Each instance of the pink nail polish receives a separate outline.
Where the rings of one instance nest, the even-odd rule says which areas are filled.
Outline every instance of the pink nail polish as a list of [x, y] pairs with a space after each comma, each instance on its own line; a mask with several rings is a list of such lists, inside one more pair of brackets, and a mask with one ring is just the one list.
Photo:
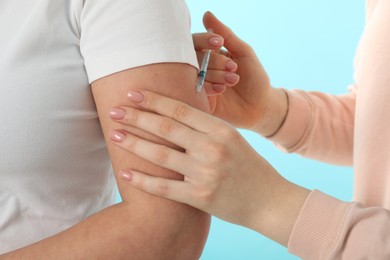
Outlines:
[[237, 70], [238, 69], [238, 65], [234, 62], [235, 61], [229, 60], [226, 64], [225, 68], [230, 71], [233, 72]]
[[223, 45], [224, 43], [224, 42], [223, 38], [216, 36], [212, 36], [214, 37], [209, 38], [209, 44], [214, 46], [219, 47]]
[[110, 136], [111, 140], [115, 141], [116, 142], [121, 142], [125, 140], [125, 134], [121, 132], [114, 130], [110, 132]]
[[128, 94], [128, 98], [132, 101], [138, 103], [142, 102], [144, 100], [144, 96], [139, 92], [133, 91], [129, 91]]
[[109, 116], [113, 119], [122, 119], [126, 116], [126, 112], [122, 109], [118, 108], [114, 108], [110, 111]]
[[226, 88], [225, 85], [221, 84], [213, 84], [212, 87], [214, 91], [219, 92], [223, 92], [225, 89]]
[[233, 73], [226, 73], [225, 76], [225, 80], [229, 82], [230, 83], [237, 83], [239, 80], [239, 76], [237, 74]]
[[122, 170], [119, 172], [119, 176], [122, 177], [120, 178], [126, 181], [132, 181], [133, 176], [132, 173], [131, 173], [127, 171]]

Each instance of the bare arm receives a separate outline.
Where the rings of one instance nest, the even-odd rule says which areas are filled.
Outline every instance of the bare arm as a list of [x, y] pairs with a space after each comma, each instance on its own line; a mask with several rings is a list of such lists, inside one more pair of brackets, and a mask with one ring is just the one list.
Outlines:
[[[188, 206], [158, 198], [128, 187], [119, 182], [119, 188], [122, 196], [123, 202], [106, 209], [96, 214], [77, 225], [59, 234], [22, 249], [6, 254], [3, 259], [42, 259], [43, 255], [47, 259], [158, 259], [198, 259], [202, 251], [207, 236], [210, 220], [208, 215]], [[156, 91], [161, 93], [187, 102], [192, 105], [207, 111], [207, 101], [204, 95], [196, 96], [194, 83], [196, 76], [196, 70], [192, 66], [181, 64], [161, 64], [146, 66], [125, 71], [112, 75], [94, 82], [92, 86], [103, 130], [107, 140], [109, 130], [116, 127], [108, 117], [109, 112], [113, 106], [127, 104], [126, 95], [129, 90], [142, 88]], [[167, 176], [179, 179], [179, 175], [151, 164], [114, 146], [108, 141], [108, 147], [115, 171], [125, 168], [130, 167], [162, 176]], [[149, 140], [158, 141], [155, 137], [148, 136]], [[147, 136], [143, 133], [138, 132], [139, 136]]]

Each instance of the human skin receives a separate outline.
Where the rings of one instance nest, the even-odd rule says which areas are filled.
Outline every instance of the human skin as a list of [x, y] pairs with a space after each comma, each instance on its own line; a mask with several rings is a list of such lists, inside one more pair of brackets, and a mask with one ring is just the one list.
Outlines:
[[[226, 88], [226, 91], [217, 95], [209, 96], [209, 101], [211, 113], [215, 116], [225, 120], [238, 128], [243, 128], [255, 131], [263, 136], [269, 136], [276, 132], [286, 116], [288, 104], [287, 97], [283, 90], [271, 86], [269, 77], [252, 48], [246, 43], [240, 39], [227, 27], [222, 23], [211, 13], [209, 11], [204, 15], [203, 22], [206, 29], [212, 28], [213, 32], [224, 38], [224, 47], [229, 51], [229, 57], [239, 66], [236, 72], [240, 77], [240, 81], [233, 87]], [[212, 71], [207, 72], [210, 76], [210, 80], [218, 81], [218, 77], [221, 78], [217, 71], [224, 68], [220, 67]], [[220, 55], [215, 55], [212, 59], [222, 59]], [[221, 62], [213, 61], [218, 64]]]
[[[129, 98], [140, 108], [152, 111], [165, 117], [160, 118], [126, 107], [115, 108], [111, 113], [112, 118], [123, 125], [111, 134], [111, 138], [117, 145], [154, 163], [178, 172], [184, 175], [185, 182], [171, 182], [161, 178], [156, 179], [142, 172], [129, 168], [121, 172], [121, 176], [131, 185], [145, 191], [194, 206], [228, 221], [251, 228], [286, 246], [295, 220], [309, 191], [284, 179], [262, 158], [249, 146], [232, 126], [252, 129], [265, 136], [271, 135], [278, 129], [287, 113], [287, 98], [282, 90], [271, 88], [268, 76], [250, 46], [241, 40], [210, 13], [206, 13], [204, 19], [205, 27], [224, 37], [224, 45], [230, 53], [229, 57], [239, 66], [237, 72], [240, 76], [240, 82], [233, 87], [227, 87], [218, 95], [208, 96], [212, 114], [230, 123], [202, 114], [192, 108], [149, 92], [133, 93]], [[180, 154], [160, 146], [154, 146], [124, 131], [129, 125], [149, 131], [183, 147], [185, 152]], [[222, 77], [218, 70], [223, 70], [220, 60], [222, 55], [216, 55], [208, 75], [209, 82], [218, 82]], [[210, 47], [199, 37], [199, 46]], [[142, 125], [143, 117], [148, 118], [149, 125]], [[162, 107], [151, 106], [155, 101]], [[184, 144], [183, 140], [192, 140]], [[153, 98], [153, 102], [147, 100]]]
[[[129, 187], [117, 179], [118, 185], [122, 198], [122, 202], [103, 210], [65, 231], [31, 245], [0, 256], [1, 259], [65, 259], [199, 259], [207, 237], [210, 221], [209, 215], [190, 206], [159, 198]], [[154, 90], [187, 102], [207, 112], [208, 106], [205, 93], [197, 94], [192, 88], [196, 78], [196, 68], [185, 64], [171, 64], [165, 63], [145, 66], [127, 70], [98, 80], [91, 84], [103, 131], [108, 140], [107, 144], [115, 173], [124, 168], [132, 167], [160, 176], [176, 179], [182, 179], [181, 175], [154, 165], [113, 145], [109, 140], [108, 135], [109, 130], [118, 126], [107, 116], [111, 107], [127, 103], [126, 93], [140, 85], [147, 89]], [[157, 143], [162, 143], [161, 139], [151, 136], [144, 132], [136, 130], [129, 131]], [[183, 88], [173, 88], [175, 81], [183, 84]], [[174, 70], [178, 73], [169, 73]], [[154, 84], [158, 81], [159, 85]]]
[[208, 97], [221, 94], [229, 87], [235, 86], [239, 81], [239, 75], [236, 73], [238, 66], [231, 58], [224, 55], [219, 55], [220, 49], [224, 43], [224, 38], [212, 32], [211, 28], [207, 33], [197, 33], [193, 34], [193, 40], [198, 59], [199, 65], [202, 62], [205, 49], [210, 49], [212, 50], [207, 71], [204, 87], [207, 93]]
[[[305, 156], [309, 155], [328, 162], [350, 164], [357, 153], [364, 160], [354, 160], [358, 171], [356, 202], [346, 203], [314, 190], [307, 198], [308, 191], [289, 182], [284, 183], [275, 171], [259, 158], [251, 157], [252, 153], [227, 122], [218, 123], [218, 120], [170, 99], [141, 90], [129, 94], [129, 101], [137, 104], [142, 110], [130, 110], [126, 107], [120, 107], [122, 114], [113, 109], [113, 119], [123, 125], [117, 131], [133, 125], [176, 141], [186, 151], [179, 155], [163, 147], [155, 146], [136, 137], [125, 135], [120, 139], [113, 139], [119, 146], [142, 156], [157, 164], [162, 164], [184, 174], [185, 181], [175, 182], [149, 176], [145, 173], [125, 168], [121, 173], [123, 179], [133, 186], [151, 193], [196, 206], [224, 219], [253, 229], [286, 246], [286, 242], [289, 238], [289, 251], [305, 259], [364, 259], [388, 259], [387, 240], [389, 218], [386, 181], [379, 181], [386, 179], [388, 152], [383, 147], [383, 142], [388, 136], [384, 121], [387, 105], [385, 97], [388, 74], [385, 69], [389, 60], [385, 50], [387, 45], [385, 20], [387, 7], [384, 1], [372, 1], [372, 8], [376, 9], [368, 24], [357, 55], [356, 82], [350, 94], [337, 96], [315, 92], [311, 93], [300, 91], [289, 92], [292, 109], [284, 125], [282, 120], [287, 113], [275, 113], [275, 120], [281, 120], [282, 124], [274, 124], [277, 134], [271, 138], [281, 146]], [[310, 125], [316, 125], [306, 137], [299, 136], [301, 144], [291, 147], [299, 138], [290, 138]], [[266, 112], [256, 125], [267, 128], [271, 113]], [[294, 215], [302, 206], [302, 201], [306, 201], [297, 221]], [[262, 111], [281, 111], [276, 105]], [[159, 105], [149, 106], [150, 99], [154, 100]], [[362, 243], [362, 237], [369, 237], [369, 243]], [[374, 131], [371, 122], [376, 122], [378, 127]], [[301, 124], [296, 121], [301, 118], [308, 121]], [[295, 223], [290, 239], [291, 227], [288, 223]], [[283, 99], [275, 99], [278, 104], [284, 104]], [[353, 134], [358, 141], [353, 147]], [[356, 99], [358, 93], [368, 94]], [[288, 196], [283, 197], [283, 185]], [[373, 172], [377, 181], [371, 182]], [[251, 207], [253, 200], [259, 208]], [[378, 151], [374, 156], [369, 153], [373, 150]], [[271, 182], [272, 176], [277, 181]], [[326, 153], [333, 156], [322, 156]], [[290, 145], [283, 142], [290, 141]], [[299, 129], [294, 129], [297, 124]]]
[[[117, 180], [122, 198], [121, 202], [90, 217], [75, 226], [56, 235], [21, 249], [0, 256], [1, 259], [42, 259], [43, 254], [46, 258], [59, 259], [96, 259], [100, 258], [113, 259], [136, 258], [149, 259], [198, 259], [202, 251], [207, 237], [210, 221], [209, 215], [192, 207], [152, 196], [136, 189], [131, 189], [121, 181]], [[146, 171], [155, 175], [178, 179], [182, 179], [181, 175], [154, 165], [111, 144], [108, 132], [119, 124], [110, 121], [108, 115], [111, 107], [128, 103], [126, 96], [127, 92], [141, 85], [146, 89], [154, 90], [186, 102], [205, 111], [209, 110], [205, 93], [196, 94], [194, 84], [196, 77], [196, 71], [193, 67], [182, 64], [155, 64], [127, 70], [101, 79], [91, 84], [103, 131], [106, 137], [115, 172], [130, 165], [140, 170]], [[219, 94], [229, 87], [234, 86], [238, 81], [238, 77], [234, 72], [238, 67], [230, 58], [218, 55], [218, 59], [212, 59], [209, 68], [215, 68], [215, 71], [210, 71], [207, 78], [205, 88], [209, 94]], [[194, 43], [200, 60], [204, 47], [219, 49], [223, 43], [223, 38], [210, 32], [194, 35]], [[149, 139], [154, 142], [161, 143], [174, 147], [173, 145], [142, 131], [133, 128], [130, 132]], [[213, 90], [213, 84], [218, 84], [222, 89]], [[181, 82], [181, 88], [175, 88], [176, 82]], [[154, 84], [158, 81], [159, 85]]]
[[[122, 124], [120, 128], [111, 132], [111, 138], [114, 143], [125, 150], [137, 155], [154, 164], [183, 174], [184, 181], [171, 180], [151, 176], [149, 172], [141, 172], [131, 167], [120, 171], [119, 175], [131, 186], [158, 196], [187, 204], [193, 206], [227, 221], [253, 229], [286, 246], [294, 224], [309, 191], [284, 179], [270, 164], [254, 151], [234, 127], [224, 121], [197, 110], [185, 104], [152, 92], [142, 90], [138, 92], [129, 92], [129, 99], [138, 107], [132, 108], [125, 106], [113, 108], [111, 112], [112, 119]], [[133, 126], [165, 139], [183, 148], [180, 152], [163, 145], [159, 145], [138, 137], [129, 133]]]

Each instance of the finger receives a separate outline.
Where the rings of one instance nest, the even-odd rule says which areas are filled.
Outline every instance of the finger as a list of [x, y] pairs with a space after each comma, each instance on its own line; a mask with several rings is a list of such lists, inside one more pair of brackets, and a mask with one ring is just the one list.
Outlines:
[[120, 130], [112, 130], [110, 133], [110, 138], [113, 142], [115, 144], [123, 149], [136, 155], [154, 164], [162, 167], [168, 169], [178, 172], [186, 176], [193, 176], [193, 169], [196, 167], [192, 167], [192, 162], [186, 154], [164, 145], [159, 145], [136, 136], [125, 132]]
[[154, 112], [171, 118], [189, 127], [201, 132], [206, 133], [212, 132], [216, 128], [223, 124], [223, 121], [188, 105], [187, 104], [159, 94], [148, 91], [136, 92], [132, 91], [128, 93], [129, 99], [134, 102], [139, 106], [143, 108]]
[[213, 29], [214, 33], [218, 34], [224, 38], [224, 45], [233, 56], [237, 56], [239, 57], [251, 55], [252, 51], [251, 47], [234, 34], [233, 31], [216, 18], [211, 12], [206, 12], [203, 18], [203, 22], [206, 29]]
[[[232, 59], [222, 54], [212, 52], [209, 62], [208, 67], [209, 71], [211, 69], [217, 70], [234, 72], [237, 70], [238, 66]], [[203, 59], [204, 53], [203, 51], [198, 51], [197, 54], [197, 58], [200, 63]]]
[[216, 84], [209, 82], [206, 81], [204, 86], [207, 96], [214, 96], [219, 95], [225, 92], [227, 88], [226, 85], [222, 84]]
[[212, 32], [208, 32], [204, 33], [197, 33], [193, 34], [193, 40], [195, 48], [195, 50], [215, 49], [218, 49], [222, 47], [224, 43], [224, 39], [219, 35], [216, 34]]
[[206, 79], [207, 81], [213, 84], [220, 84], [228, 86], [233, 86], [237, 84], [238, 83], [240, 78], [239, 75], [233, 72], [228, 72], [217, 70], [209, 70], [208, 72], [207, 70]]
[[[127, 126], [131, 126], [145, 131], [154, 135], [162, 138], [176, 145], [185, 149], [195, 149], [198, 147], [194, 146], [193, 140], [203, 140], [203, 133], [200, 133], [168, 117], [163, 116], [130, 107], [121, 107], [119, 108], [114, 108], [110, 114], [121, 114], [120, 118], [116, 117], [112, 118], [117, 122]], [[127, 131], [129, 129], [123, 128]]]
[[133, 171], [120, 171], [119, 176], [127, 183], [136, 188], [154, 195], [182, 203], [187, 203], [188, 205], [191, 201], [191, 198], [188, 186], [189, 182], [174, 180], [158, 177], [154, 177], [141, 172]]

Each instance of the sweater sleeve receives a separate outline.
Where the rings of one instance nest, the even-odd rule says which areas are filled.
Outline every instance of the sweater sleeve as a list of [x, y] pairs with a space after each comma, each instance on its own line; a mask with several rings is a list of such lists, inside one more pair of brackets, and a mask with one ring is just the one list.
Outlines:
[[324, 193], [314, 190], [308, 197], [303, 207], [295, 224], [287, 246], [290, 252], [304, 259], [390, 259], [390, 212], [385, 209], [377, 207], [365, 207], [363, 204], [354, 202], [350, 203], [344, 202], [324, 194]]
[[289, 110], [285, 122], [275, 135], [268, 139], [277, 144], [281, 149], [287, 152], [294, 152], [308, 158], [339, 165], [352, 165], [353, 145], [353, 137], [355, 106], [356, 95], [353, 86], [348, 94], [340, 95], [331, 95], [318, 92], [307, 92], [299, 90], [286, 91], [289, 99]]

